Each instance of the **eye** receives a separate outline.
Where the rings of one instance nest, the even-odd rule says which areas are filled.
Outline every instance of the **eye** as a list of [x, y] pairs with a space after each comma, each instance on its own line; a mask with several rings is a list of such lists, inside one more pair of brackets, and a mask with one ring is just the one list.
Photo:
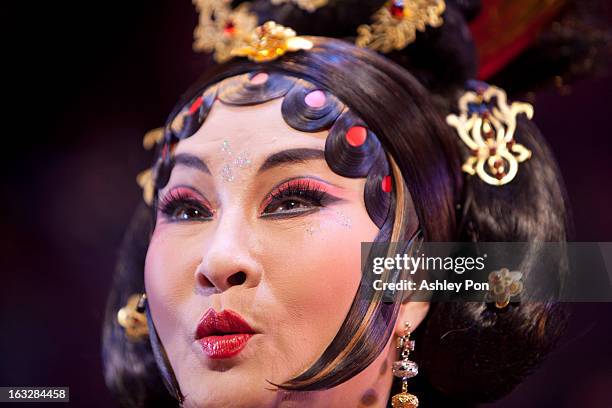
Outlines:
[[325, 206], [339, 199], [331, 195], [324, 190], [324, 186], [320, 183], [309, 180], [301, 179], [286, 182], [275, 189], [269, 196], [267, 204], [262, 212], [262, 216], [269, 217], [287, 217], [300, 215], [308, 213]]
[[320, 207], [320, 205], [310, 203], [296, 200], [297, 199], [288, 199], [280, 202], [268, 205], [264, 211], [264, 214], [292, 213], [299, 212], [312, 209], [314, 207]]
[[208, 221], [213, 217], [213, 213], [203, 202], [187, 189], [181, 188], [182, 189], [172, 190], [164, 196], [159, 205], [159, 209], [166, 219], [173, 221]]

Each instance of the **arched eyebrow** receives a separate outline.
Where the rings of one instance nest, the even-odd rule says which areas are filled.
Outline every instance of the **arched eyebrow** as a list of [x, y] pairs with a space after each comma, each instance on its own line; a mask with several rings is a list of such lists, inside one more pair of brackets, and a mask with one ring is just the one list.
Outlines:
[[208, 167], [204, 161], [194, 155], [183, 153], [181, 153], [174, 156], [174, 166], [181, 165], [198, 170], [210, 175], [212, 175]]
[[[281, 165], [288, 164], [303, 163], [310, 160], [325, 160], [325, 155], [324, 150], [307, 148], [295, 148], [281, 151], [270, 155], [258, 169], [257, 174]], [[174, 155], [174, 166], [180, 165], [198, 170], [211, 176], [211, 171], [204, 161], [198, 157], [194, 155], [186, 153], [182, 153]]]
[[324, 160], [325, 156], [324, 151], [319, 149], [301, 148], [297, 148], [295, 149], [291, 149], [280, 151], [269, 156], [259, 168], [257, 172], [258, 174], [262, 172], [278, 166], [286, 164], [303, 163], [310, 160]]

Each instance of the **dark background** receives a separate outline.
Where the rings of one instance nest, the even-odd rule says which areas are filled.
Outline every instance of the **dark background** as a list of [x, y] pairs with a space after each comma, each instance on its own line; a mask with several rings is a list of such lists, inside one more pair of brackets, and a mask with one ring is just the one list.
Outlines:
[[[100, 357], [101, 321], [119, 244], [132, 212], [142, 195], [134, 180], [137, 173], [149, 166], [150, 154], [142, 149], [141, 138], [147, 130], [162, 125], [176, 99], [208, 64], [206, 58], [191, 51], [192, 33], [197, 15], [189, 1], [106, 1], [96, 2], [4, 5], [2, 32], [3, 100], [2, 165], [3, 169], [0, 208], [2, 278], [0, 302], [0, 386], [69, 386], [73, 406], [104, 407], [115, 406], [103, 382]], [[569, 94], [562, 97], [556, 89], [536, 93], [536, 123], [540, 126], [557, 157], [566, 182], [578, 241], [612, 241], [612, 145], [610, 138], [612, 75], [575, 82]], [[611, 304], [572, 305], [574, 312], [567, 335], [541, 368], [510, 395], [491, 407], [612, 407], [612, 341]]]

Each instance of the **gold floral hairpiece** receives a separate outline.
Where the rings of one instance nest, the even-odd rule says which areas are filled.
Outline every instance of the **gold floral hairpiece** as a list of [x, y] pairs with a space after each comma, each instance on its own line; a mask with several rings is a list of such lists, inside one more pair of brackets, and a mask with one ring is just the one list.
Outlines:
[[231, 51], [236, 48], [244, 45], [246, 35], [254, 30], [257, 26], [258, 20], [256, 14], [250, 11], [248, 3], [243, 3], [233, 9], [231, 5], [231, 0], [192, 0], [199, 15], [199, 21], [194, 33], [194, 39], [193, 50], [198, 51], [211, 52], [216, 62], [221, 63], [232, 58]]
[[[416, 31], [425, 31], [427, 26], [438, 27], [443, 24], [442, 15], [446, 8], [445, 0], [390, 0], [372, 16], [373, 23], [360, 25], [357, 30], [356, 45], [385, 53], [404, 48], [416, 40]], [[222, 63], [237, 55], [233, 50], [247, 50], [253, 48], [253, 34], [258, 23], [258, 15], [251, 10], [248, 2], [242, 3], [233, 9], [231, 0], [192, 0], [199, 15], [198, 25], [194, 31], [194, 51], [211, 52], [216, 62]], [[256, 52], [244, 51], [244, 55], [256, 61], [268, 61], [280, 49], [280, 56], [286, 51], [309, 48], [303, 48], [304, 41], [298, 38], [283, 46], [272, 49], [261, 49]], [[328, 0], [269, 0], [273, 6], [291, 3], [309, 12], [313, 12], [328, 4]], [[300, 43], [297, 48], [292, 45]]]
[[295, 31], [278, 24], [272, 21], [268, 21], [254, 30], [246, 40], [246, 44], [231, 51], [231, 56], [244, 56], [256, 62], [263, 62], [273, 60], [288, 52], [311, 49], [313, 44], [310, 40], [297, 36]]
[[507, 268], [503, 268], [499, 270], [491, 272], [488, 277], [489, 288], [490, 288], [486, 295], [485, 300], [486, 303], [495, 303], [495, 306], [499, 309], [505, 308], [510, 302], [512, 298], [518, 296], [523, 290], [524, 286], [522, 281], [523, 275], [520, 271], [511, 271]]
[[[288, 52], [312, 48], [312, 42], [296, 35], [295, 31], [269, 20], [261, 26], [257, 26], [257, 15], [250, 10], [248, 3], [243, 3], [233, 9], [230, 0], [192, 0], [199, 14], [199, 22], [194, 32], [194, 43], [193, 48], [197, 51], [212, 52], [216, 62], [222, 63], [236, 56], [244, 56], [256, 62], [263, 62], [272, 60]], [[304, 1], [303, 4], [309, 3], [312, 7], [322, 2]]]
[[481, 180], [491, 185], [500, 186], [511, 182], [515, 177], [518, 171], [518, 164], [528, 160], [531, 156], [531, 151], [515, 141], [514, 137], [517, 115], [523, 113], [530, 120], [535, 112], [530, 104], [515, 102], [508, 106], [506, 93], [502, 89], [480, 82], [473, 82], [474, 91], [468, 91], [459, 100], [459, 115], [451, 114], [447, 116], [447, 123], [456, 129], [460, 138], [471, 151], [471, 155], [462, 166], [462, 170], [471, 175], [478, 175]]
[[357, 29], [356, 45], [369, 48], [384, 53], [402, 49], [416, 40], [416, 31], [425, 31], [427, 26], [438, 27], [443, 24], [442, 15], [446, 8], [445, 0], [390, 0], [372, 16], [373, 24], [360, 25]]

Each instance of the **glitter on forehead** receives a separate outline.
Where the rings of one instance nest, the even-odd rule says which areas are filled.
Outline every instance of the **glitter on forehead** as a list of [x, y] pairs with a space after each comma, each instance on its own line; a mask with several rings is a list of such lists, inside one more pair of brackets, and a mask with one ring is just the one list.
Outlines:
[[249, 155], [245, 152], [241, 152], [235, 159], [233, 162], [234, 166], [241, 169], [247, 168], [251, 165], [251, 161], [248, 156]]
[[221, 150], [223, 153], [231, 155], [232, 153], [229, 141], [226, 139], [224, 139], [221, 148]]
[[221, 173], [222, 179], [227, 182], [231, 182], [234, 180], [234, 176], [232, 168], [229, 164], [225, 164], [222, 168]]
[[225, 139], [222, 143], [220, 150], [224, 156], [224, 164], [221, 171], [222, 179], [226, 182], [231, 182], [235, 180], [235, 170], [245, 169], [251, 166], [252, 162], [247, 151], [242, 151], [232, 159], [234, 154], [230, 144], [229, 140]]

